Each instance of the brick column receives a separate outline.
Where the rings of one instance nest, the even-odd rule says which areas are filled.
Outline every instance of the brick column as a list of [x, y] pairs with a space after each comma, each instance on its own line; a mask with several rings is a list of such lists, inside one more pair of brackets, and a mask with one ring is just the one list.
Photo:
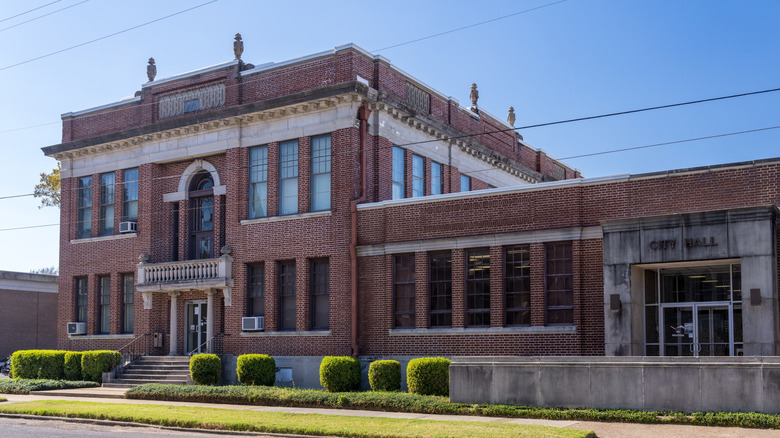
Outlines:
[[310, 186], [311, 164], [310, 151], [311, 153], [310, 137], [302, 137], [298, 139], [298, 212], [303, 213], [311, 211], [311, 205], [310, 196], [311, 190]]
[[268, 168], [267, 197], [267, 208], [269, 217], [277, 216], [279, 211], [279, 142], [273, 142], [268, 144]]
[[276, 262], [272, 261], [265, 262], [265, 303], [265, 331], [278, 331], [278, 314], [279, 310], [278, 305], [278, 266]]
[[310, 268], [309, 260], [305, 258], [297, 258], [296, 261], [296, 323], [296, 331], [306, 331], [310, 329], [310, 292], [309, 288]]
[[429, 327], [429, 310], [430, 306], [428, 292], [428, 254], [425, 252], [417, 252], [415, 255], [415, 269], [414, 273], [415, 283], [415, 328], [425, 329]]
[[535, 243], [530, 245], [531, 307], [531, 326], [544, 326], [546, 322], [545, 303], [546, 303], [545, 290], [545, 252], [543, 243]]
[[502, 246], [490, 246], [490, 327], [502, 327], [504, 324], [504, 280], [503, 263], [504, 251]]
[[462, 249], [455, 249], [451, 251], [452, 261], [452, 328], [461, 328], [465, 327], [465, 251]]

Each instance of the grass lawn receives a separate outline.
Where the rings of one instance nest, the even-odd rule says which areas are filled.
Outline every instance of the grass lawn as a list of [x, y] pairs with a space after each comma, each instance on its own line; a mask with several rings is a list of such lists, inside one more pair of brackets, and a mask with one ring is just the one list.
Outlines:
[[2, 397], [0, 397], [0, 402], [4, 402], [8, 400], [7, 399]]
[[0, 407], [0, 413], [36, 415], [113, 420], [177, 427], [313, 435], [361, 437], [514, 437], [596, 437], [592, 432], [554, 427], [461, 421], [442, 421], [338, 416], [315, 414], [296, 414], [272, 412], [243, 411], [227, 409], [154, 405], [130, 405], [126, 404], [45, 400], [41, 401], [6, 404]]

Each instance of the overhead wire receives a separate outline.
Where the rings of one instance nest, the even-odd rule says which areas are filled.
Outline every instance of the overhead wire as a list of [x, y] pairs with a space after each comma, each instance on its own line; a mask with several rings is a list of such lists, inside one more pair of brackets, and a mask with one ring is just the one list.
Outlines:
[[2, 22], [10, 20], [29, 13], [46, 7], [59, 2], [63, 0], [56, 0], [54, 1], [35, 8], [26, 11], [0, 20], [0, 22]]
[[31, 19], [27, 20], [5, 28], [0, 29], [0, 32], [2, 32], [22, 25], [51, 15], [71, 8], [80, 5], [89, 1], [90, 0], [82, 0], [81, 2], [74, 4], [68, 6], [48, 13]]

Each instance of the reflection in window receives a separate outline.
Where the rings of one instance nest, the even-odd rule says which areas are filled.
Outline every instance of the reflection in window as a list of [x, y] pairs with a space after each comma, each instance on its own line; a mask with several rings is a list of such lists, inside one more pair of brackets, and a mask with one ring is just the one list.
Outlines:
[[461, 175], [460, 178], [460, 191], [462, 192], [466, 192], [471, 190], [471, 177], [465, 175]]
[[395, 145], [392, 150], [392, 199], [403, 199], [405, 196], [405, 150]]
[[509, 247], [505, 249], [505, 322], [506, 326], [531, 325], [531, 314], [530, 300], [531, 296], [530, 279], [530, 253], [528, 245], [518, 245], [520, 246]]
[[291, 140], [280, 143], [279, 148], [279, 215], [295, 214], [298, 213], [298, 140]]
[[107, 173], [101, 175], [100, 195], [100, 200], [99, 223], [100, 223], [99, 234], [102, 236], [112, 235], [114, 232], [114, 207], [115, 185], [115, 175], [113, 172]]
[[268, 145], [253, 147], [249, 149], [249, 218], [267, 217], [268, 161]]
[[87, 238], [91, 237], [91, 229], [92, 185], [92, 177], [89, 176], [78, 178], [78, 223], [77, 238]]
[[331, 206], [331, 136], [328, 134], [311, 138], [311, 211], [318, 211], [329, 210]]
[[138, 168], [133, 168], [124, 170], [123, 189], [123, 221], [137, 221], [138, 211]]
[[431, 162], [431, 194], [434, 195], [442, 194], [443, 190], [442, 165], [436, 162]]
[[413, 155], [412, 170], [412, 196], [417, 197], [424, 196], [425, 179], [424, 172], [424, 158], [418, 155]]
[[467, 271], [466, 276], [466, 308], [467, 326], [490, 326], [490, 254], [489, 249], [470, 250], [466, 254]]

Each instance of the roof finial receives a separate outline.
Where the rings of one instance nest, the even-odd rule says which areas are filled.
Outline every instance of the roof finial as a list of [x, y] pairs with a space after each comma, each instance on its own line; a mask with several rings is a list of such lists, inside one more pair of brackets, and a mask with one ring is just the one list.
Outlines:
[[235, 57], [235, 60], [241, 60], [241, 57], [244, 50], [244, 47], [241, 35], [240, 33], [236, 33], [235, 36], [235, 40], [233, 43], [233, 49]]
[[516, 116], [514, 112], [514, 109], [511, 105], [508, 110], [507, 121], [510, 126], [514, 127], [515, 122], [516, 120]]
[[157, 73], [157, 69], [155, 63], [154, 57], [150, 57], [148, 61], [147, 70], [148, 83], [149, 82], [153, 82]]
[[476, 83], [472, 83], [470, 92], [469, 96], [472, 103], [472, 111], [476, 110], [477, 106], [477, 102], [479, 97], [479, 93], [477, 89], [477, 85]]

